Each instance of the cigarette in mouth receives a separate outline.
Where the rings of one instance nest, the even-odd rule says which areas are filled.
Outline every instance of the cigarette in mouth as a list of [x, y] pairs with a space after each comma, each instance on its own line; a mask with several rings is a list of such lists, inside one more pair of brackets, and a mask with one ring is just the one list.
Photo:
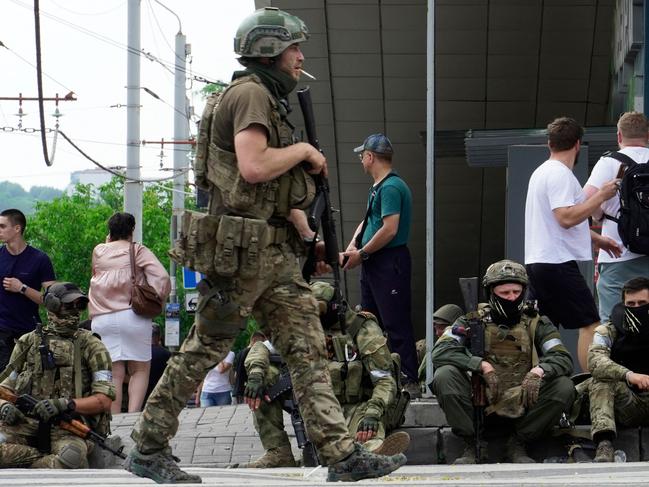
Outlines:
[[302, 74], [303, 74], [312, 79], [312, 80], [316, 80], [316, 78], [314, 76], [307, 72], [303, 69], [301, 69]]

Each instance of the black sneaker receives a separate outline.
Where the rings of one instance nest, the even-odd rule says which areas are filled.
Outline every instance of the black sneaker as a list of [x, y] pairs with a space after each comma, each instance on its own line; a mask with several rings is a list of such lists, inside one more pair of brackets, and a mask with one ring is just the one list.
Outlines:
[[347, 481], [356, 481], [364, 479], [381, 477], [394, 471], [406, 463], [407, 459], [403, 453], [391, 456], [379, 455], [368, 451], [359, 444], [355, 443], [354, 450], [349, 456], [342, 460], [329, 466], [327, 480], [328, 482]]
[[161, 451], [150, 454], [141, 454], [135, 446], [129, 453], [124, 464], [125, 469], [138, 476], [152, 479], [157, 483], [165, 483], [169, 484], [180, 483], [202, 483], [201, 477], [187, 473], [180, 469], [177, 464], [180, 460], [171, 454], [171, 449], [167, 448]]

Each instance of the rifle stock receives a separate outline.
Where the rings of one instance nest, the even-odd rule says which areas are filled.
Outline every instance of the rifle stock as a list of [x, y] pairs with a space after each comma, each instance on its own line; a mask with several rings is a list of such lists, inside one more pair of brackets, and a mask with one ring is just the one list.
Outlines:
[[[100, 447], [125, 460], [126, 456], [123, 452], [123, 446], [116, 450], [112, 448], [105, 443], [106, 438], [94, 431], [81, 421], [74, 419], [69, 414], [62, 414], [55, 420], [54, 424], [58, 427], [67, 431], [85, 440], [92, 441]], [[32, 409], [39, 401], [32, 396], [27, 394], [17, 395], [9, 389], [0, 385], [0, 399], [4, 400], [13, 404], [25, 415], [33, 418]]]
[[[467, 337], [469, 341], [470, 352], [474, 356], [484, 357], [485, 353], [484, 326], [477, 309], [478, 307], [478, 277], [460, 278], [459, 282], [467, 314], [468, 324]], [[486, 393], [484, 381], [479, 373], [473, 372], [471, 378], [473, 410], [474, 418], [473, 417], [475, 440], [475, 448], [476, 462], [481, 463], [481, 441], [486, 403]]]

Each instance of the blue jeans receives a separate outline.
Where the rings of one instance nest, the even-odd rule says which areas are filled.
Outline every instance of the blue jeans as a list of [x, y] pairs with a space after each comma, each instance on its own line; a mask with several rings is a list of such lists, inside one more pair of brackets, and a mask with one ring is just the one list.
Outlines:
[[224, 392], [201, 392], [200, 399], [200, 406], [203, 407], [230, 405], [232, 402], [231, 391], [226, 391]]

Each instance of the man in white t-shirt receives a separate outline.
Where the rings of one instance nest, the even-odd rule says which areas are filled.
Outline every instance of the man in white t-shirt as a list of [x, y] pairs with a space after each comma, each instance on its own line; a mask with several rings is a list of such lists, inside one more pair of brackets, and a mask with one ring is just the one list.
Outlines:
[[605, 201], [612, 197], [617, 189], [616, 180], [608, 181], [587, 200], [578, 181], [572, 171], [577, 160], [584, 129], [572, 118], [560, 117], [550, 123], [547, 128], [550, 158], [535, 170], [529, 181], [525, 214], [525, 263], [530, 281], [529, 298], [538, 300], [541, 314], [549, 317], [556, 326], [560, 324], [565, 328], [579, 328], [578, 359], [581, 369], [586, 370], [587, 351], [592, 339], [595, 327], [599, 324], [599, 317], [593, 296], [578, 268], [577, 261], [591, 261], [591, 237], [596, 246], [613, 255], [619, 254], [620, 250], [614, 241], [589, 230], [588, 217]]
[[[624, 247], [617, 228], [617, 222], [604, 218], [602, 222], [602, 234], [614, 240], [623, 249], [620, 257], [614, 258], [601, 251], [598, 256], [598, 266], [599, 278], [597, 284], [597, 290], [599, 302], [599, 312], [602, 322], [608, 321], [614, 305], [621, 301], [622, 289], [624, 283], [636, 277], [649, 277], [649, 256], [634, 253]], [[647, 146], [649, 134], [649, 123], [644, 114], [636, 112], [626, 112], [620, 118], [617, 125], [617, 140], [620, 148], [619, 152], [628, 156], [638, 164], [645, 164], [649, 159], [649, 150]], [[600, 189], [607, 181], [618, 176], [621, 166], [621, 162], [611, 157], [602, 157], [596, 164], [584, 188], [585, 195], [588, 199]], [[615, 195], [596, 208], [592, 216], [599, 221], [604, 214], [613, 217], [617, 217], [620, 206], [619, 196]]]
[[205, 407], [227, 405], [232, 403], [231, 391], [232, 387], [230, 383], [229, 372], [234, 362], [235, 354], [230, 350], [227, 355], [223, 360], [207, 373], [206, 377], [202, 383], [202, 387], [199, 386], [200, 394], [200, 406]]

